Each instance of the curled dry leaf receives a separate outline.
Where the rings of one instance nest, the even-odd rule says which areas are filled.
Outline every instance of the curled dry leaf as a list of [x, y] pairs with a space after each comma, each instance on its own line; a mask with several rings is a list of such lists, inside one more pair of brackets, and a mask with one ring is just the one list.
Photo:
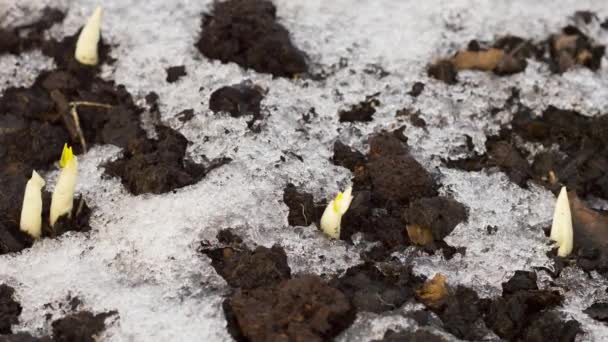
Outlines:
[[448, 294], [448, 290], [446, 284], [446, 277], [438, 272], [432, 279], [426, 281], [416, 292], [416, 297], [424, 304], [428, 307], [434, 308], [438, 308], [442, 306]]
[[495, 69], [506, 55], [503, 50], [495, 48], [490, 48], [486, 50], [474, 51], [465, 50], [457, 52], [455, 56], [451, 58], [451, 61], [457, 70], [465, 70], [469, 69], [476, 70], [491, 71]]
[[428, 227], [415, 224], [411, 224], [406, 226], [408, 236], [412, 243], [423, 246], [429, 244], [433, 242], [433, 237], [431, 229]]

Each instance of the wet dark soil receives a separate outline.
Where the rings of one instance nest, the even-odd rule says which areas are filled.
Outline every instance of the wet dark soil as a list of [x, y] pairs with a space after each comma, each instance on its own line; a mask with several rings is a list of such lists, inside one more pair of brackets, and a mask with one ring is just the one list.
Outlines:
[[168, 67], [166, 70], [167, 75], [166, 80], [169, 83], [173, 83], [179, 80], [179, 79], [187, 74], [185, 66], [181, 65], [182, 66], [176, 66]]
[[604, 302], [596, 302], [591, 305], [591, 306], [584, 310], [584, 312], [592, 318], [596, 320], [604, 322], [608, 322], [608, 303]]
[[156, 126], [158, 140], [144, 139], [137, 139], [130, 141], [122, 157], [114, 161], [108, 162], [105, 166], [108, 175], [120, 178], [124, 186], [133, 194], [137, 195], [145, 193], [161, 194], [198, 182], [209, 172], [230, 162], [229, 158], [220, 158], [212, 160], [207, 165], [197, 164], [185, 158], [188, 142], [186, 138], [178, 132], [165, 126]]
[[212, 93], [209, 100], [209, 109], [215, 113], [224, 112], [230, 113], [231, 117], [240, 117], [246, 115], [252, 115], [252, 119], [247, 123], [250, 129], [256, 121], [262, 118], [261, 108], [260, 105], [266, 93], [264, 89], [248, 80], [240, 83], [219, 88]]
[[[487, 153], [460, 160], [447, 160], [445, 165], [471, 171], [476, 171], [486, 168], [498, 167], [507, 174], [512, 181], [525, 188], [527, 180], [533, 180], [553, 190], [557, 190], [562, 183], [582, 197], [593, 196], [601, 198], [608, 198], [608, 179], [603, 171], [608, 167], [608, 149], [605, 148], [607, 137], [604, 133], [608, 128], [608, 120], [606, 116], [588, 117], [574, 111], [564, 110], [549, 106], [538, 116], [527, 108], [520, 106], [511, 122], [511, 128], [505, 126], [498, 135], [488, 137], [486, 144]], [[522, 139], [526, 142], [541, 144], [545, 150], [533, 156], [533, 163], [528, 163], [529, 152], [517, 144], [517, 139]], [[560, 148], [556, 151], [550, 149], [554, 145]]]
[[[236, 288], [251, 289], [259, 287], [274, 285], [281, 281], [291, 277], [291, 272], [287, 262], [287, 257], [283, 249], [277, 245], [270, 248], [259, 246], [252, 251], [238, 241], [231, 242], [224, 247], [218, 248], [211, 248], [205, 245], [201, 250], [201, 252], [211, 258], [214, 269], [225, 279], [229, 286]], [[225, 235], [222, 240], [226, 241]]]
[[71, 342], [75, 341], [90, 342], [94, 342], [98, 340], [96, 336], [104, 330], [106, 326], [104, 321], [108, 318], [117, 314], [117, 312], [113, 311], [97, 314], [86, 311], [82, 311], [77, 313], [69, 315], [57, 320], [52, 323], [53, 339], [54, 342]]
[[210, 12], [203, 14], [201, 34], [196, 46], [202, 54], [209, 58], [219, 60], [223, 63], [233, 62], [243, 67], [278, 77], [293, 77], [300, 74], [306, 73], [308, 68], [305, 54], [292, 44], [288, 30], [278, 21], [275, 5], [271, 1], [263, 0], [230, 0], [221, 2], [215, 2]]
[[12, 331], [11, 326], [18, 323], [18, 318], [21, 313], [22, 309], [21, 305], [15, 299], [15, 292], [13, 288], [5, 284], [0, 284], [0, 335], [5, 334], [10, 334]]
[[547, 336], [556, 341], [574, 341], [577, 334], [581, 333], [580, 324], [573, 320], [565, 321], [557, 311], [551, 310], [563, 303], [563, 298], [557, 291], [545, 290], [539, 290], [536, 284], [536, 274], [519, 270], [508, 282], [503, 283], [503, 293], [501, 297], [490, 299], [480, 299], [474, 291], [460, 285], [454, 289], [449, 288], [445, 297], [437, 300], [438, 305], [426, 305], [429, 309], [437, 314], [443, 322], [445, 329], [459, 338], [467, 340], [481, 340], [490, 330], [505, 340], [514, 341], [546, 341]]
[[413, 276], [410, 269], [405, 267], [388, 264], [380, 264], [376, 265], [370, 262], [349, 268], [343, 275], [335, 279], [331, 283], [332, 285], [343, 292], [349, 299], [354, 308], [359, 312], [364, 311], [378, 313], [395, 310], [402, 306], [408, 300], [414, 298], [414, 292], [413, 288], [423, 281], [423, 279]]
[[229, 326], [237, 327], [238, 335], [233, 332], [237, 329], [229, 329], [237, 341], [269, 341], [280, 340], [303, 341], [326, 341], [340, 333], [354, 321], [355, 313], [348, 300], [342, 292], [326, 284], [320, 277], [312, 275], [300, 275], [292, 279], [285, 280], [274, 286], [257, 288], [249, 290], [239, 289], [223, 303]]
[[[438, 60], [429, 66], [427, 70], [428, 75], [451, 85], [457, 83], [457, 74], [459, 70], [474, 70], [489, 71], [501, 76], [510, 75], [524, 71], [527, 66], [526, 59], [533, 58], [548, 64], [551, 71], [555, 73], [562, 73], [576, 66], [582, 66], [597, 72], [601, 66], [601, 61], [605, 52], [605, 47], [596, 43], [592, 38], [583, 33], [581, 29], [573, 25], [568, 25], [559, 32], [550, 36], [545, 41], [535, 42], [520, 37], [507, 35], [498, 39], [492, 43], [483, 42], [475, 40], [470, 41], [466, 49], [456, 52], [452, 57]], [[582, 19], [581, 24], [589, 23]]]
[[222, 230], [218, 235], [218, 240], [223, 247], [212, 247], [207, 241], [201, 245], [200, 252], [210, 257], [214, 268], [227, 282], [233, 289], [224, 302], [223, 306], [228, 324], [228, 330], [237, 341], [263, 341], [284, 339], [291, 340], [324, 341], [329, 339], [345, 329], [354, 321], [355, 312], [348, 299], [340, 290], [332, 286], [316, 275], [298, 275], [292, 278], [284, 250], [278, 246], [267, 248], [259, 246], [252, 250], [242, 243], [241, 239], [228, 230]]
[[368, 122], [373, 120], [373, 115], [376, 111], [376, 107], [380, 105], [380, 101], [376, 98], [377, 94], [373, 94], [375, 95], [367, 96], [365, 100], [359, 103], [355, 104], [346, 109], [338, 111], [339, 121], [342, 122]]

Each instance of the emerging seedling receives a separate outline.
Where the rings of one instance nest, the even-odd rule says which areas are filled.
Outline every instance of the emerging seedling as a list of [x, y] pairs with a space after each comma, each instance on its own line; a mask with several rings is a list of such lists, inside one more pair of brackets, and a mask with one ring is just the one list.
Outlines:
[[96, 65], [98, 62], [98, 43], [100, 39], [100, 35], [102, 11], [101, 7], [98, 5], [83, 27], [76, 43], [75, 58], [79, 63], [87, 65]]
[[334, 239], [339, 239], [340, 233], [341, 218], [348, 209], [353, 198], [352, 193], [352, 187], [349, 186], [343, 193], [339, 192], [335, 198], [329, 203], [324, 212], [321, 219], [321, 228], [324, 233]]
[[59, 217], [66, 214], [71, 217], [71, 215], [73, 204], [73, 199], [77, 176], [78, 170], [78, 164], [76, 156], [73, 155], [72, 148], [65, 144], [64, 145], [60, 161], [61, 170], [54, 192], [53, 191], [50, 212], [50, 225], [53, 226]]
[[26, 185], [23, 202], [20, 221], [20, 230], [28, 234], [35, 239], [40, 238], [41, 232], [42, 210], [42, 200], [41, 189], [45, 186], [45, 182], [39, 174], [34, 170], [30, 179]]
[[562, 187], [556, 202], [550, 236], [551, 240], [556, 241], [559, 248], [557, 254], [561, 257], [566, 257], [572, 252], [573, 246], [573, 229], [571, 213], [566, 187]]

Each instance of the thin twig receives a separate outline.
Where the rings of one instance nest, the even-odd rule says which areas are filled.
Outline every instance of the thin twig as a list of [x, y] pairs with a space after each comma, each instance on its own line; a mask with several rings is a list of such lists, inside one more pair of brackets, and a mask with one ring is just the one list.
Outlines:
[[74, 121], [77, 132], [79, 137], [80, 143], [83, 149], [83, 153], [87, 153], [87, 146], [82, 129], [80, 124], [79, 115], [77, 111], [77, 107], [80, 106], [98, 107], [103, 108], [110, 109], [113, 107], [110, 105], [101, 103], [86, 101], [72, 101], [74, 102], [69, 102], [70, 110], [71, 115]]

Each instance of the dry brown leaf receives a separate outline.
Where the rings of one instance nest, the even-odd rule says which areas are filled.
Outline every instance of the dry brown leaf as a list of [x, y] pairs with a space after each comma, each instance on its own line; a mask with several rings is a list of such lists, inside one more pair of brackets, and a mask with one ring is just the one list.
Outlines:
[[438, 308], [442, 306], [446, 297], [447, 297], [448, 293], [446, 282], [446, 277], [438, 272], [432, 279], [428, 280], [416, 291], [416, 295], [419, 300], [428, 307], [434, 308]]
[[493, 71], [503, 58], [504, 56], [504, 51], [496, 48], [490, 48], [490, 49], [479, 51], [470, 51], [466, 50], [457, 52], [455, 56], [451, 60], [456, 69], [461, 70], [472, 69], [476, 70]]
[[411, 242], [415, 244], [423, 246], [428, 244], [433, 241], [433, 237], [432, 232], [430, 228], [414, 224], [406, 226], [407, 233]]

